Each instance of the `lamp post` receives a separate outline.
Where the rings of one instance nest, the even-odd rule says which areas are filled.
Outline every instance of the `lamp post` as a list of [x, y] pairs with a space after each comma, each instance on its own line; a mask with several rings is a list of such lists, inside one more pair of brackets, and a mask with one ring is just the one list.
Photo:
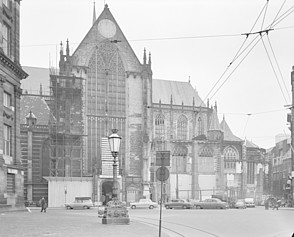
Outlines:
[[117, 179], [117, 159], [120, 147], [121, 140], [122, 138], [117, 134], [118, 130], [116, 129], [112, 129], [112, 134], [108, 137], [109, 145], [110, 150], [113, 157], [113, 183], [112, 196], [112, 200], [107, 203], [107, 207], [105, 209], [102, 220], [102, 224], [129, 224], [130, 221], [126, 205], [119, 200], [118, 190]]
[[120, 147], [121, 139], [121, 138], [117, 133], [118, 130], [116, 129], [112, 129], [112, 134], [108, 137], [109, 145], [110, 150], [113, 157], [113, 185], [112, 194], [113, 200], [119, 200], [118, 194], [117, 181], [117, 159]]

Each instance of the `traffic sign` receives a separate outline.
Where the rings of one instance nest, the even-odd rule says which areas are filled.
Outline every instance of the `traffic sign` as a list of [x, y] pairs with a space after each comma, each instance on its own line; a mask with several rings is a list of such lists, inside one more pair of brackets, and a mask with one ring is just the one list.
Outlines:
[[170, 166], [170, 151], [157, 151], [156, 154], [156, 166]]
[[169, 170], [165, 167], [159, 167], [156, 172], [156, 176], [158, 180], [164, 182], [162, 181], [166, 181], [169, 177]]

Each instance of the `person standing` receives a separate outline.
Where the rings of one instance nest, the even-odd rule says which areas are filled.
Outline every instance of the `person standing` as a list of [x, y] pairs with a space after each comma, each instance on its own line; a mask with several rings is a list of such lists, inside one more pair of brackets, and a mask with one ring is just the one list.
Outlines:
[[43, 212], [43, 209], [45, 213], [46, 211], [47, 205], [45, 200], [43, 196], [40, 201], [41, 208], [41, 212]]

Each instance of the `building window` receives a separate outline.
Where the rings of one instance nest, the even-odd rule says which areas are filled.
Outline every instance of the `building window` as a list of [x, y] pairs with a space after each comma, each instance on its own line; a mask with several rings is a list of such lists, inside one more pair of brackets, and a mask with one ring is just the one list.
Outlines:
[[11, 36], [11, 31], [9, 26], [4, 23], [3, 26], [3, 50], [5, 54], [9, 57], [10, 56], [10, 52]]
[[3, 94], [3, 105], [6, 107], [10, 108], [11, 106], [11, 95], [9, 93], [5, 92]]
[[247, 183], [250, 184], [254, 184], [255, 180], [255, 163], [253, 162], [248, 162], [247, 165]]
[[225, 159], [224, 168], [227, 169], [236, 169], [236, 161], [239, 159], [237, 151], [233, 147], [229, 147], [225, 150], [224, 155], [224, 161]]
[[4, 149], [4, 155], [11, 156], [11, 126], [9, 126], [4, 124], [4, 147], [3, 145]]
[[180, 146], [179, 146], [175, 148], [172, 157], [172, 172], [175, 173], [187, 173], [187, 148]]
[[183, 115], [182, 115], [178, 118], [177, 125], [177, 139], [180, 140], [187, 140], [187, 118]]
[[14, 194], [15, 192], [15, 175], [13, 174], [8, 173], [7, 176], [7, 193], [10, 194]]
[[214, 163], [213, 154], [213, 150], [206, 146], [199, 151], [198, 167], [198, 171], [202, 173], [209, 172], [209, 173], [214, 172], [216, 168], [216, 164]]
[[155, 119], [155, 138], [164, 138], [165, 131], [164, 122], [164, 116], [162, 114], [158, 114]]

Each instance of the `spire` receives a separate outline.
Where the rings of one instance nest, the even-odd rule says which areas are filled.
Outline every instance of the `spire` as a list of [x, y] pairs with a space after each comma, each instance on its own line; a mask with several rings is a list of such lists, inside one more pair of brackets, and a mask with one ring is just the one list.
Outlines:
[[146, 55], [146, 49], [144, 48], [143, 62], [144, 65], [146, 65], [146, 60], [147, 62]]
[[69, 56], [69, 40], [67, 38], [67, 42], [66, 40], [67, 43], [66, 48], [66, 56]]
[[42, 84], [40, 82], [40, 95], [42, 95]]
[[60, 45], [60, 55], [63, 55], [63, 44], [61, 40]]
[[150, 69], [151, 67], [151, 53], [149, 51], [149, 57], [148, 62]]
[[95, 6], [95, 2], [94, 0], [93, 14], [93, 26], [96, 20], [96, 15]]
[[219, 121], [217, 114], [217, 110], [215, 109], [213, 109], [210, 121], [209, 130], [221, 130], [220, 124]]

